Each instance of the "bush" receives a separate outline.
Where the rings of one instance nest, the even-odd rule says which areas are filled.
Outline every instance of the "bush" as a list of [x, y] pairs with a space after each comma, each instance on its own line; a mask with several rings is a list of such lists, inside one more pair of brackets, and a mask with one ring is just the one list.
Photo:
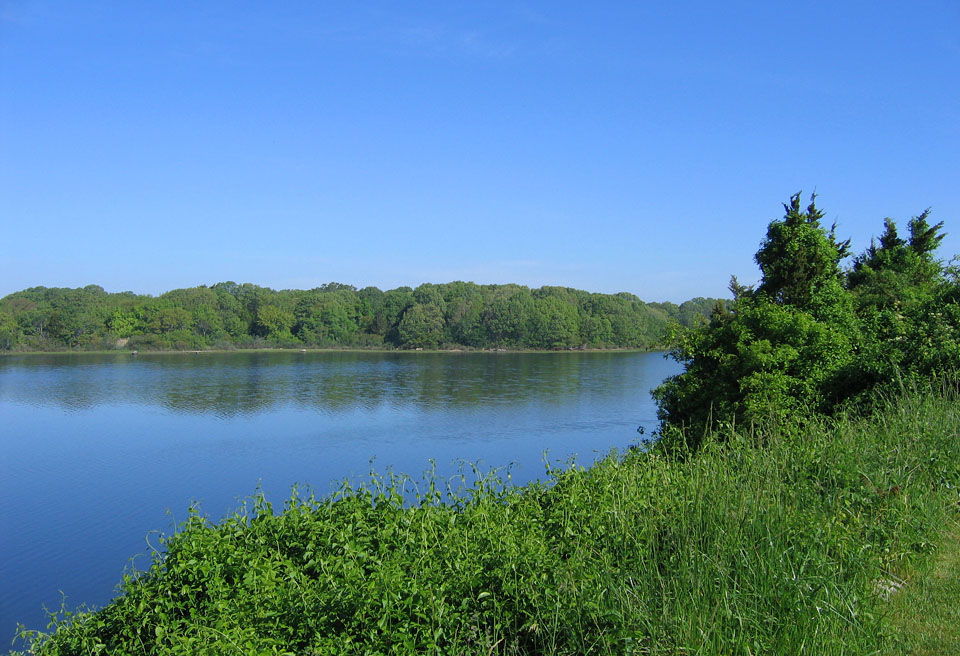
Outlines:
[[757, 290], [730, 283], [736, 299], [729, 308], [718, 307], [707, 325], [675, 331], [670, 340], [672, 356], [686, 367], [653, 392], [658, 402], [664, 448], [678, 444], [695, 448], [711, 425], [741, 425], [807, 413], [831, 413], [845, 403], [906, 377], [921, 380], [960, 369], [960, 287], [933, 258], [942, 225], [929, 226], [925, 213], [911, 221], [911, 241], [898, 240], [892, 220], [879, 247], [873, 245], [845, 272], [838, 265], [848, 251], [848, 242], [840, 242], [820, 224], [822, 214], [813, 201], [802, 211], [798, 193], [785, 206], [785, 218], [772, 222], [756, 258], [763, 275]]

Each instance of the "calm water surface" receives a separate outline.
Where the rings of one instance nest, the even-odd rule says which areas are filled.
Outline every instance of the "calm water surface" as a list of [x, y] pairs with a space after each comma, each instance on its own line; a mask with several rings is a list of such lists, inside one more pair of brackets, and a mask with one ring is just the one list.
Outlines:
[[[574, 455], [584, 465], [611, 449], [637, 443], [637, 426], [655, 427], [655, 409], [648, 391], [679, 368], [658, 353], [549, 353], [529, 354], [280, 352], [274, 353], [12, 356], [0, 358], [0, 651], [19, 623], [42, 629], [47, 619], [41, 607], [59, 608], [62, 592], [70, 609], [83, 602], [98, 606], [108, 602], [132, 556], [149, 553], [158, 531], [170, 533], [194, 502], [211, 518], [222, 517], [259, 488], [280, 507], [296, 483], [325, 495], [346, 477], [364, 476], [373, 466], [419, 475], [434, 458], [442, 475], [454, 474], [457, 460], [480, 462], [485, 468], [512, 465], [513, 481], [523, 483], [542, 476], [544, 452], [552, 463]], [[141, 555], [132, 562], [141, 569], [149, 565], [149, 556]]]

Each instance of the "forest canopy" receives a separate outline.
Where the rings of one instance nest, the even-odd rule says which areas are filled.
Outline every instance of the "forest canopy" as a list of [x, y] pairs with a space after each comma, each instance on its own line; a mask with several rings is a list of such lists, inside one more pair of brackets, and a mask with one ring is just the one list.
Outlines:
[[300, 347], [433, 348], [523, 348], [536, 349], [603, 348], [655, 348], [673, 323], [690, 326], [703, 321], [719, 303], [718, 299], [698, 298], [682, 303], [646, 303], [630, 293], [602, 294], [562, 287], [530, 288], [516, 284], [484, 285], [460, 281], [443, 284], [426, 284], [383, 291], [375, 287], [361, 288], [334, 282], [309, 290], [276, 290], [247, 283], [226, 282], [170, 291], [156, 297], [129, 292], [109, 293], [95, 284], [76, 289], [35, 287], [0, 298], [0, 350], [12, 351], [141, 349], [146, 350], [195, 350], [212, 348]]

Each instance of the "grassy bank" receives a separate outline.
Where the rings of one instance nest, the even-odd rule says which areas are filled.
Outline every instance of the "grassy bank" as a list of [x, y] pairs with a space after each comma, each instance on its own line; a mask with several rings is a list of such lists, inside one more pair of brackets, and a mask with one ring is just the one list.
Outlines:
[[145, 574], [124, 580], [122, 597], [99, 612], [61, 618], [51, 636], [34, 636], [30, 648], [41, 654], [460, 654], [869, 654], [893, 644], [895, 630], [884, 582], [907, 579], [933, 561], [960, 498], [960, 403], [955, 389], [915, 392], [886, 403], [866, 419], [813, 420], [803, 425], [725, 435], [723, 441], [708, 438], [700, 453], [685, 459], [638, 451], [606, 458], [589, 469], [552, 470], [548, 482], [517, 489], [496, 478], [467, 475], [455, 482], [380, 477], [324, 500], [294, 496], [279, 515], [261, 498], [215, 525], [195, 514], [166, 543], [168, 553]]
[[960, 516], [949, 524], [943, 538], [943, 546], [933, 558], [927, 559], [908, 573], [901, 592], [891, 597], [889, 623], [894, 631], [893, 639], [886, 642], [884, 654], [891, 656], [909, 654], [916, 656], [943, 656], [960, 654]]

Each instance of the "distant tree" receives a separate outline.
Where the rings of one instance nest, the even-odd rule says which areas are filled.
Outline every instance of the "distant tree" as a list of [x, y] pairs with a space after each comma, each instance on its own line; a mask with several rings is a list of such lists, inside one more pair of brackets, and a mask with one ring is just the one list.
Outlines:
[[706, 322], [713, 312], [717, 309], [718, 303], [725, 308], [726, 302], [721, 299], [697, 297], [679, 304], [678, 320], [680, 324], [687, 327], [691, 327]]
[[338, 292], [342, 291], [353, 292], [357, 291], [355, 286], [347, 284], [335, 282], [329, 282], [318, 288], [319, 291], [326, 292]]
[[445, 326], [445, 342], [477, 347], [483, 347], [486, 343], [486, 334], [481, 318], [483, 307], [483, 294], [481, 288], [476, 284], [458, 281], [440, 286], [443, 293], [445, 304], [444, 316]]
[[139, 321], [132, 311], [125, 311], [120, 308], [115, 308], [107, 322], [108, 328], [113, 335], [118, 338], [129, 338], [137, 330]]
[[377, 334], [384, 336], [386, 331], [377, 332], [375, 324], [377, 313], [380, 309], [383, 303], [384, 292], [375, 287], [369, 286], [358, 291], [358, 296], [360, 300], [360, 316], [357, 321], [362, 331], [368, 334]]
[[189, 330], [192, 326], [192, 317], [189, 312], [180, 307], [163, 307], [156, 312], [151, 323], [150, 328], [151, 332], [163, 334], [183, 330]]
[[247, 283], [243, 283], [235, 291], [235, 296], [242, 310], [241, 318], [248, 326], [248, 333], [255, 335], [262, 335], [262, 328], [257, 325], [260, 306], [269, 305], [278, 306], [275, 301], [276, 293], [272, 290]]
[[305, 342], [318, 344], [329, 343], [349, 343], [359, 330], [358, 321], [358, 308], [360, 300], [356, 293], [342, 288], [341, 291], [329, 292], [315, 292], [304, 296], [299, 300], [295, 313], [296, 321], [295, 332]]
[[602, 316], [598, 317], [588, 315], [581, 318], [579, 322], [581, 335], [579, 341], [594, 346], [605, 346], [613, 343], [613, 331], [610, 320], [606, 317]]
[[424, 283], [413, 290], [413, 299], [415, 303], [426, 305], [432, 305], [436, 307], [443, 313], [446, 308], [446, 303], [443, 297], [442, 290], [439, 285], [428, 283]]
[[244, 318], [245, 310], [238, 299], [236, 293], [239, 287], [236, 283], [230, 282], [226, 283], [218, 283], [211, 288], [215, 295], [215, 307], [223, 329], [230, 339], [238, 340], [248, 334], [249, 320]]
[[443, 318], [439, 308], [431, 304], [416, 303], [405, 311], [397, 329], [400, 344], [406, 348], [437, 348], [443, 336]]
[[482, 312], [482, 320], [488, 335], [488, 343], [496, 345], [503, 345], [532, 346], [530, 331], [531, 323], [536, 312], [535, 302], [528, 289], [514, 289], [510, 295], [493, 298], [486, 306]]
[[255, 323], [256, 334], [273, 341], [290, 340], [294, 339], [291, 332], [295, 319], [293, 314], [273, 305], [263, 305], [258, 308]]
[[384, 335], [385, 339], [399, 346], [403, 341], [397, 332], [399, 321], [405, 312], [414, 302], [412, 289], [408, 287], [401, 287], [396, 289], [385, 292], [372, 324], [373, 333]]
[[564, 348], [578, 345], [579, 329], [579, 319], [575, 306], [563, 301], [560, 296], [551, 296], [536, 299], [534, 303], [534, 313], [531, 321], [532, 345], [541, 348]]
[[20, 330], [12, 314], [8, 312], [0, 312], [0, 350], [11, 350], [19, 343]]
[[661, 312], [672, 320], [679, 322], [680, 318], [680, 307], [676, 304], [668, 301], [666, 302], [647, 303], [648, 306]]
[[195, 332], [201, 337], [205, 339], [214, 337], [224, 333], [223, 323], [221, 317], [217, 311], [215, 305], [200, 305], [192, 309], [192, 322]]

